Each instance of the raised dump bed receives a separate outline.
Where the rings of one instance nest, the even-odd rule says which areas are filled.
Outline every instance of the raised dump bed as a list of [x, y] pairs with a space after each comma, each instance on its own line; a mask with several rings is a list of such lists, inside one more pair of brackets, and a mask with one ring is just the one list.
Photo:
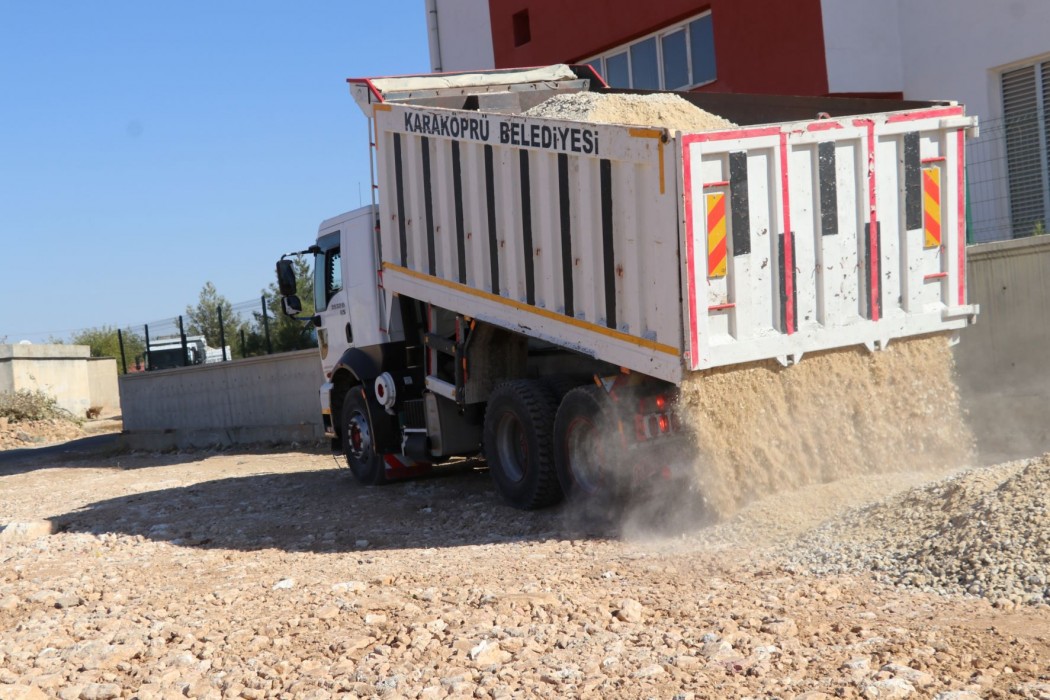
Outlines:
[[658, 123], [612, 124], [522, 115], [556, 94], [589, 92], [613, 99], [630, 92], [604, 88], [588, 67], [555, 66], [536, 70], [349, 81], [356, 100], [374, 122], [382, 279], [384, 289], [677, 384], [687, 372], [772, 358], [791, 364], [807, 352], [861, 344], [876, 348], [895, 338], [959, 329], [972, 321], [977, 309], [966, 302], [964, 140], [976, 123], [958, 104], [680, 93], [679, 97], [738, 125], [710, 131], [685, 131]]

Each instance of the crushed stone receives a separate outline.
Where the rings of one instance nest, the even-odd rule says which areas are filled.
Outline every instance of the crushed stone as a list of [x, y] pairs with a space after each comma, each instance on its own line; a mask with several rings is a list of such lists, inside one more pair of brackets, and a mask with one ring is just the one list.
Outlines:
[[551, 118], [609, 124], [621, 124], [667, 128], [687, 132], [694, 132], [733, 128], [735, 124], [719, 116], [701, 109], [677, 95], [664, 93], [640, 95], [580, 92], [556, 95], [525, 112], [526, 116]]
[[1022, 604], [1050, 603], [1050, 489], [1050, 452], [1042, 457], [968, 470], [932, 484], [912, 489], [884, 501], [846, 513], [808, 534], [784, 554], [794, 568], [818, 574], [871, 570], [883, 581], [941, 594], [951, 593], [981, 596], [1006, 607]]

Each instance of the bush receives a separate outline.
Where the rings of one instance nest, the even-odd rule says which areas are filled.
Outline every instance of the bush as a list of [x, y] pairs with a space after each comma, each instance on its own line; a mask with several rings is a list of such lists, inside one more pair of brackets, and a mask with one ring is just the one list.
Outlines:
[[0, 392], [0, 418], [7, 418], [13, 423], [53, 419], [58, 419], [78, 422], [76, 418], [68, 411], [58, 406], [56, 399], [42, 391], [18, 390], [12, 391]]

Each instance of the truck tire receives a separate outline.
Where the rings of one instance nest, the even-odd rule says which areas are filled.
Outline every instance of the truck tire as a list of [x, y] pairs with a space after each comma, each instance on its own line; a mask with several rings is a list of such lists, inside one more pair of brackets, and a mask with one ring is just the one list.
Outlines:
[[567, 499], [575, 501], [587, 501], [611, 499], [619, 495], [619, 489], [615, 480], [614, 457], [619, 451], [619, 438], [615, 428], [613, 408], [607, 394], [599, 386], [580, 386], [567, 393], [559, 406], [554, 424], [555, 468], [561, 489]]
[[374, 435], [363, 388], [359, 386], [353, 386], [348, 390], [342, 406], [342, 445], [351, 473], [358, 482], [365, 485], [378, 485], [385, 482], [385, 465], [381, 455], [375, 450]]
[[552, 437], [556, 401], [548, 388], [536, 380], [514, 380], [498, 385], [490, 396], [485, 414], [483, 434], [483, 449], [495, 485], [502, 498], [509, 504], [520, 509], [535, 509], [554, 504], [561, 499], [561, 491], [554, 470], [552, 455]]

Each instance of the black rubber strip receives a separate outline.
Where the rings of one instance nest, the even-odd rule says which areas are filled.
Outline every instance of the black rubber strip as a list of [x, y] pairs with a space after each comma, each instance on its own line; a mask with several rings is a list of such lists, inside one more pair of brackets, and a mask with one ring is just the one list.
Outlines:
[[923, 198], [921, 182], [920, 137], [918, 132], [909, 132], [904, 134], [903, 143], [904, 153], [905, 208], [906, 230], [914, 230], [923, 228]]
[[398, 132], [393, 134], [396, 201], [398, 222], [400, 265], [407, 268], [407, 241], [404, 205], [404, 190], [401, 145], [401, 136]]
[[823, 142], [818, 145], [818, 175], [820, 206], [821, 230], [821, 236], [838, 235], [837, 187], [835, 143], [831, 142]]
[[561, 152], [558, 156], [558, 177], [562, 270], [564, 297], [564, 314], [570, 317], [574, 317], [574, 309], [573, 264], [571, 234], [571, 203], [569, 191], [568, 164], [568, 155]]
[[495, 205], [493, 147], [486, 144], [484, 148], [484, 162], [489, 246], [492, 294], [501, 295], [498, 252], [498, 240], [496, 224], [497, 219]]
[[522, 233], [523, 243], [523, 256], [526, 291], [526, 301], [530, 306], [535, 304], [534, 254], [532, 230], [530, 170], [529, 166], [529, 152], [522, 148], [519, 152]]
[[616, 275], [614, 243], [614, 228], [612, 198], [612, 184], [611, 161], [607, 159], [600, 159], [600, 193], [602, 236], [602, 247], [606, 317], [606, 326], [613, 329], [617, 328], [616, 312], [615, 279]]
[[747, 152], [739, 151], [729, 153], [730, 189], [730, 212], [732, 232], [732, 252], [733, 257], [751, 253], [751, 237], [749, 215], [748, 175], [747, 166]]
[[459, 141], [452, 140], [451, 145], [453, 183], [457, 250], [458, 272], [458, 279], [461, 284], [466, 284], [467, 279], [466, 270], [466, 250], [464, 226], [464, 211], [460, 154]]
[[779, 233], [777, 240], [777, 258], [779, 286], [779, 328], [781, 332], [785, 334], [789, 332], [787, 325], [787, 289], [786, 280], [785, 237], [783, 233]]
[[430, 161], [430, 143], [428, 137], [424, 136], [420, 138], [421, 146], [422, 173], [423, 183], [425, 222], [427, 247], [427, 272], [432, 276], [436, 274], [435, 232], [433, 218], [433, 204]]

